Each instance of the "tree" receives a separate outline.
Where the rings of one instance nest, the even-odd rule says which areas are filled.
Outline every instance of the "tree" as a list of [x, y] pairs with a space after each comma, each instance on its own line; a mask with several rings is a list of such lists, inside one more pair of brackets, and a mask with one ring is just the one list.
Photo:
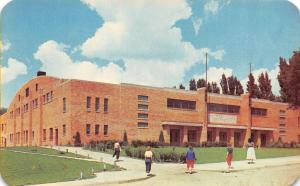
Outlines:
[[165, 143], [163, 132], [164, 131], [160, 131], [159, 140], [160, 143], [163, 144]]
[[128, 132], [124, 131], [123, 138], [123, 145], [127, 145], [128, 144], [128, 140], [127, 133]]
[[235, 95], [236, 93], [235, 94], [236, 90], [236, 81], [237, 81], [236, 77], [232, 76], [231, 76], [227, 78], [228, 87], [229, 91], [228, 94], [231, 95]]
[[241, 81], [237, 80], [235, 86], [235, 92], [237, 96], [239, 96], [243, 94], [244, 92], [243, 87], [240, 82]]
[[181, 85], [180, 83], [179, 88], [180, 89], [184, 89], [185, 91], [185, 88], [182, 83]]
[[212, 93], [215, 93], [220, 94], [220, 88], [218, 87], [216, 82], [212, 82]]
[[78, 132], [77, 131], [74, 137], [73, 136], [74, 140], [74, 145], [77, 146], [81, 146], [81, 142], [80, 133]]
[[227, 95], [229, 91], [228, 90], [228, 85], [227, 80], [225, 74], [222, 74], [222, 79], [221, 77], [220, 85], [222, 90], [222, 94], [223, 94]]
[[259, 85], [258, 85], [260, 92], [260, 98], [264, 99], [273, 100], [275, 99], [274, 94], [273, 96], [272, 89], [271, 80], [270, 80], [267, 72], [264, 73], [266, 74], [262, 73], [261, 73], [258, 79], [258, 81]]
[[0, 115], [2, 115], [7, 112], [7, 108], [0, 108]]
[[300, 105], [300, 55], [300, 50], [298, 51], [294, 51], [292, 56], [289, 60], [288, 64], [285, 59], [281, 58], [280, 59], [280, 72], [278, 76], [279, 83], [281, 88], [280, 92], [283, 99], [283, 100], [288, 102], [294, 107], [299, 107]]
[[203, 79], [201, 78], [197, 80], [196, 87], [199, 88], [205, 87], [206, 81]]
[[207, 88], [207, 92], [213, 93], [212, 92], [212, 88], [210, 83], [208, 81]]
[[176, 86], [171, 87], [175, 89], [176, 89]]
[[189, 83], [189, 89], [192, 90], [196, 91], [197, 90], [196, 83], [195, 79], [191, 79]]
[[248, 77], [249, 79], [247, 83], [247, 91], [250, 95], [251, 98], [260, 98], [259, 89], [256, 83], [255, 82], [254, 76], [253, 76], [251, 72]]

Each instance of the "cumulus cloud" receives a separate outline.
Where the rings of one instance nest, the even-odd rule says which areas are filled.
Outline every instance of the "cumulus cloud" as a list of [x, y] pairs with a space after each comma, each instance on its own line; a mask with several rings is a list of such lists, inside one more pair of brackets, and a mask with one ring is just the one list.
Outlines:
[[57, 43], [56, 41], [50, 40], [40, 45], [34, 56], [35, 59], [41, 61], [42, 65], [41, 69], [47, 72], [47, 74], [54, 76], [66, 78], [79, 79], [97, 81], [107, 82], [114, 83], [119, 83], [121, 79], [121, 75], [122, 69], [114, 63], [110, 63], [105, 66], [101, 67], [94, 63], [89, 61], [78, 61], [74, 62], [66, 52], [67, 46], [61, 43]]
[[220, 9], [229, 4], [230, 4], [231, 0], [210, 0], [206, 2], [204, 6], [204, 10], [206, 14], [213, 14], [213, 15], [217, 14]]
[[[98, 13], [104, 22], [102, 26], [98, 28], [94, 35], [86, 40], [81, 46], [81, 54], [90, 58], [98, 58], [115, 61], [116, 60], [123, 59], [125, 68], [122, 74], [122, 81], [125, 82], [159, 86], [171, 86], [182, 81], [185, 73], [189, 69], [196, 63], [203, 63], [205, 58], [205, 52], [208, 52], [210, 56], [217, 60], [221, 60], [225, 50], [215, 51], [206, 48], [196, 49], [190, 42], [186, 42], [182, 40], [181, 30], [174, 26], [177, 20], [188, 19], [192, 15], [191, 8], [185, 0], [149, 1], [133, 1], [127, 0], [123, 1], [117, 0], [108, 1], [100, 0], [82, 0], [82, 2]], [[195, 32], [198, 32], [201, 24], [200, 19], [194, 20]]]
[[[208, 81], [211, 82], [216, 82], [218, 85], [219, 87], [220, 80], [222, 76], [222, 74], [225, 74], [226, 77], [228, 77], [232, 75], [233, 70], [230, 68], [223, 68], [211, 67], [207, 69]], [[194, 79], [199, 80], [197, 79], [201, 78], [205, 79], [206, 75], [205, 73], [201, 74], [198, 74], [194, 75]]]
[[[279, 68], [277, 65], [275, 68], [270, 70], [265, 68], [255, 69], [257, 70], [252, 71], [252, 73], [255, 79], [255, 81], [258, 85], [258, 79], [260, 74], [263, 73], [267, 72], [269, 76], [269, 79], [271, 79], [272, 90], [273, 94], [278, 95], [279, 95], [280, 88], [279, 83], [277, 79], [277, 76], [279, 72]], [[248, 76], [241, 80], [241, 83], [244, 88], [245, 93], [246, 92], [248, 77]]]
[[18, 60], [13, 58], [9, 58], [8, 61], [8, 65], [6, 66], [1, 67], [1, 83], [4, 84], [5, 84], [11, 81], [16, 79], [18, 76], [27, 74], [27, 66], [23, 63], [19, 61]]
[[295, 6], [296, 6], [299, 12], [300, 15], [300, 1], [298, 0], [287, 0], [290, 2]]

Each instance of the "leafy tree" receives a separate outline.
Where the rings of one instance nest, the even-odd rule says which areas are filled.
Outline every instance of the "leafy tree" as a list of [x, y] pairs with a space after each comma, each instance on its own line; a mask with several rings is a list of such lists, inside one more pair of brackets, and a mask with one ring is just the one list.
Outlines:
[[216, 82], [212, 82], [212, 93], [215, 93], [220, 94], [220, 88], [218, 87]]
[[175, 89], [176, 89], [176, 86], [171, 87]]
[[0, 108], [0, 115], [2, 115], [7, 112], [7, 108]]
[[254, 76], [253, 76], [251, 72], [248, 77], [249, 79], [247, 83], [247, 91], [250, 95], [251, 98], [260, 98], [260, 94], [259, 89], [256, 83], [255, 82]]
[[232, 76], [231, 76], [227, 78], [228, 87], [229, 91], [228, 94], [231, 95], [235, 95], [236, 89], [236, 81], [237, 81], [236, 77]]
[[185, 91], [185, 88], [182, 83], [181, 85], [180, 83], [179, 88], [180, 89], [184, 89]]
[[225, 74], [222, 74], [222, 79], [221, 77], [220, 85], [222, 90], [222, 94], [223, 94], [227, 95], [229, 91], [228, 90], [228, 85], [227, 80]]
[[160, 130], [159, 141], [161, 144], [165, 143], [164, 134], [163, 136], [163, 131], [161, 131]]
[[279, 83], [281, 88], [280, 92], [283, 99], [283, 100], [288, 102], [294, 107], [299, 107], [300, 105], [300, 50], [298, 51], [294, 51], [292, 56], [289, 60], [289, 64], [282, 58], [280, 58], [280, 72], [278, 76]]
[[208, 81], [207, 88], [207, 92], [213, 93], [212, 92], [212, 87], [210, 83]]
[[202, 78], [201, 78], [197, 80], [196, 87], [199, 88], [205, 87], [206, 81]]
[[241, 84], [239, 80], [237, 80], [235, 86], [235, 92], [237, 96], [239, 96], [243, 94], [244, 92], [243, 86]]
[[197, 90], [196, 83], [195, 79], [191, 79], [189, 83], [189, 89], [192, 90], [196, 91]]
[[258, 79], [260, 94], [260, 98], [264, 99], [273, 100], [275, 99], [275, 97], [272, 92], [272, 89], [271, 80], [270, 80], [267, 72], [264, 73], [266, 74], [262, 73], [261, 73]]

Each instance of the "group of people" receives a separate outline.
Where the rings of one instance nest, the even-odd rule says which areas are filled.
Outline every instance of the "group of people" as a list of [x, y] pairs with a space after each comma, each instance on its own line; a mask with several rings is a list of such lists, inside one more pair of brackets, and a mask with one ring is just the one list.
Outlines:
[[[186, 162], [187, 167], [186, 172], [192, 174], [194, 167], [195, 162], [197, 159], [194, 151], [192, 145], [189, 145], [185, 156]], [[253, 164], [256, 159], [254, 144], [253, 140], [250, 138], [248, 139], [247, 150], [247, 155], [246, 159], [248, 160], [248, 164]], [[150, 175], [151, 169], [151, 165], [153, 161], [153, 153], [150, 146], [147, 146], [144, 156], [145, 158], [146, 172], [149, 177]], [[226, 157], [226, 162], [228, 167], [228, 171], [234, 167], [232, 167], [233, 153], [233, 148], [231, 143], [227, 144], [226, 152], [227, 150]], [[117, 156], [116, 157], [116, 160], [118, 160], [120, 155], [121, 150], [121, 146], [117, 141], [114, 146], [114, 152], [113, 157]]]

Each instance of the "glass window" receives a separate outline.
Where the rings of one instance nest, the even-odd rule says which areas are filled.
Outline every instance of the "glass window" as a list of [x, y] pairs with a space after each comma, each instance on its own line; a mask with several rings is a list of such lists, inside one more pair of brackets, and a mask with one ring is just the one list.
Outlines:
[[66, 134], [66, 125], [63, 125], [63, 136], [67, 135]]
[[104, 125], [104, 135], [108, 135], [108, 125]]
[[138, 109], [141, 110], [148, 110], [148, 105], [144, 104], [138, 104]]
[[146, 122], [138, 122], [138, 128], [148, 128], [148, 123]]
[[98, 135], [99, 133], [99, 125], [97, 125], [99, 124], [95, 125], [95, 135]]
[[90, 135], [90, 130], [91, 126], [92, 125], [88, 124], [86, 126], [86, 135]]
[[108, 98], [104, 98], [104, 111], [105, 113], [108, 112]]
[[43, 129], [43, 141], [46, 141], [46, 129]]
[[168, 98], [167, 101], [167, 107], [170, 108], [180, 109], [187, 110], [195, 110], [196, 108], [196, 101], [192, 101], [184, 100], [174, 99]]
[[148, 114], [142, 113], [138, 113], [138, 118], [141, 119], [147, 119], [148, 118]]
[[252, 115], [261, 116], [266, 116], [267, 114], [267, 110], [266, 109], [258, 108], [251, 108], [251, 113]]
[[35, 84], [35, 90], [38, 91], [38, 84]]
[[86, 101], [86, 108], [89, 110], [91, 107], [91, 97], [87, 96]]
[[99, 97], [96, 97], [95, 100], [95, 111], [98, 112], [100, 111], [100, 101]]
[[53, 139], [53, 128], [50, 128], [49, 131], [50, 132], [49, 137], [50, 141], [54, 140]]
[[29, 88], [26, 88], [25, 91], [25, 96], [28, 97], [29, 95]]
[[67, 111], [66, 104], [66, 98], [64, 96], [63, 101], [63, 112], [66, 112]]
[[138, 100], [141, 101], [148, 101], [148, 96], [142, 95], [138, 95]]

